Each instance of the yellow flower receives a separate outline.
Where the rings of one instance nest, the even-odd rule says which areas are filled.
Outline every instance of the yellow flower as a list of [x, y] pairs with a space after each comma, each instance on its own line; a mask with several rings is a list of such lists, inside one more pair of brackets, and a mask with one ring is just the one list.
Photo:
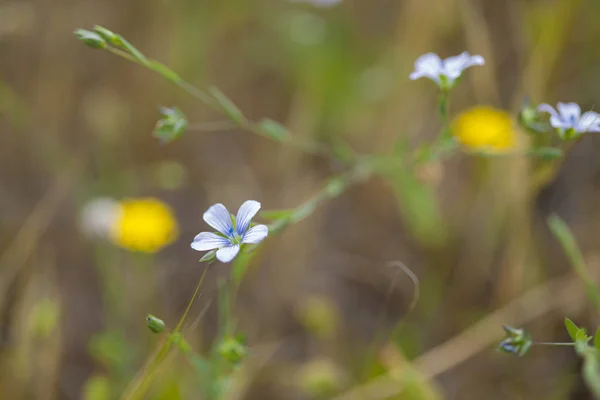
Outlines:
[[110, 233], [110, 237], [114, 243], [129, 250], [152, 253], [158, 251], [175, 240], [178, 234], [178, 227], [172, 211], [169, 206], [155, 198], [141, 198], [139, 199], [126, 199], [119, 202], [119, 214], [111, 228]]
[[476, 106], [465, 111], [458, 115], [454, 120], [451, 127], [452, 133], [462, 145], [471, 150], [477, 151], [504, 152], [514, 149], [517, 144], [517, 133], [513, 119], [507, 112], [486, 106]]
[[178, 225], [169, 206], [155, 198], [138, 198], [119, 201], [108, 198], [99, 198], [91, 201], [84, 207], [81, 217], [81, 226], [85, 233], [102, 237], [110, 240], [115, 244], [128, 250], [152, 253], [158, 251], [165, 246], [173, 242], [178, 237]]

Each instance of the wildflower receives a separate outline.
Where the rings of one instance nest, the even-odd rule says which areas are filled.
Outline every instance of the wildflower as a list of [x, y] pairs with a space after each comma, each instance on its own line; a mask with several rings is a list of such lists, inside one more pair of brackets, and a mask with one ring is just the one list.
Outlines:
[[540, 104], [536, 110], [550, 114], [550, 124], [559, 131], [559, 135], [563, 138], [569, 139], [577, 135], [587, 132], [600, 132], [600, 115], [592, 111], [585, 112], [582, 116], [580, 106], [573, 102], [567, 103], [558, 102], [556, 110], [548, 104]]
[[532, 344], [532, 340], [530, 334], [522, 329], [519, 329], [508, 326], [504, 326], [504, 328], [506, 335], [505, 339], [499, 344], [498, 350], [503, 352], [521, 356], [525, 354], [528, 351]]
[[483, 57], [479, 55], [471, 55], [466, 51], [458, 55], [444, 59], [440, 59], [438, 55], [434, 53], [427, 53], [419, 57], [415, 63], [415, 69], [410, 75], [410, 80], [415, 80], [424, 77], [431, 79], [439, 85], [442, 89], [447, 90], [451, 89], [456, 81], [462, 74], [465, 69], [475, 65], [484, 65], [485, 62]]
[[251, 220], [257, 213], [262, 205], [258, 202], [253, 200], [248, 200], [241, 205], [235, 218], [232, 217], [225, 206], [219, 203], [213, 205], [204, 213], [203, 218], [206, 223], [218, 231], [220, 234], [208, 232], [201, 232], [196, 236], [191, 244], [192, 248], [198, 251], [216, 250], [216, 258], [220, 261], [226, 263], [234, 259], [238, 253], [242, 244], [258, 244], [268, 236], [268, 227], [265, 225], [257, 225], [250, 227]]
[[150, 253], [158, 251], [175, 240], [178, 234], [178, 225], [169, 206], [155, 198], [135, 198], [118, 201], [107, 198], [101, 198], [88, 203], [82, 213], [82, 227], [86, 232], [107, 238], [115, 244], [129, 250]]
[[514, 121], [510, 115], [504, 111], [486, 106], [477, 106], [463, 112], [456, 117], [452, 124], [452, 133], [462, 145], [471, 150], [481, 151], [504, 152], [516, 147], [517, 139], [517, 134]]

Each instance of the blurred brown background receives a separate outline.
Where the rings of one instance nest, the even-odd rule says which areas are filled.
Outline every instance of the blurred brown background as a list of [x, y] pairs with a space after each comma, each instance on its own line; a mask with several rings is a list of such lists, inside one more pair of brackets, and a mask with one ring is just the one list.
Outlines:
[[[196, 86], [219, 86], [250, 118], [270, 117], [296, 133], [332, 145], [344, 141], [361, 153], [388, 152], [400, 134], [415, 145], [434, 138], [440, 125], [434, 119], [436, 90], [432, 82], [408, 80], [415, 58], [431, 50], [445, 57], [467, 50], [485, 57], [487, 66], [470, 70], [452, 98], [452, 114], [474, 104], [488, 104], [516, 112], [526, 95], [534, 102], [576, 101], [587, 109], [594, 108], [600, 88], [599, 68], [600, 4], [594, 0], [346, 0], [331, 9], [279, 0], [81, 1], [20, 1], [0, 2], [0, 392], [3, 399], [80, 399], [90, 379], [101, 377], [111, 384], [110, 399], [118, 396], [156, 344], [142, 320], [149, 311], [173, 326], [183, 311], [204, 268], [189, 245], [195, 234], [207, 228], [200, 216], [213, 203], [222, 202], [234, 211], [245, 199], [258, 199], [265, 209], [293, 208], [311, 196], [340, 166], [239, 130], [191, 131], [179, 140], [164, 146], [151, 136], [160, 105], [180, 107], [193, 124], [220, 123], [223, 119], [158, 76], [103, 51], [88, 49], [72, 35], [73, 29], [99, 24], [123, 35], [147, 55], [164, 62]], [[482, 348], [470, 355], [471, 342], [459, 342], [451, 352], [428, 352], [528, 291], [571, 270], [546, 226], [545, 217], [554, 211], [566, 219], [575, 232], [592, 269], [598, 269], [598, 139], [590, 134], [571, 151], [558, 177], [531, 200], [524, 194], [531, 175], [527, 159], [482, 160], [460, 155], [443, 165], [440, 181], [432, 183], [441, 206], [442, 222], [413, 221], [397, 190], [379, 178], [357, 186], [276, 237], [271, 237], [244, 282], [235, 312], [252, 345], [274, 345], [278, 349], [256, 379], [248, 398], [294, 399], [307, 397], [289, 383], [291, 374], [306, 361], [327, 354], [344, 370], [346, 390], [382, 372], [365, 372], [366, 358], [404, 315], [414, 290], [409, 280], [385, 263], [399, 259], [419, 277], [421, 296], [417, 307], [392, 339], [409, 359], [429, 353], [429, 365], [442, 365], [425, 388], [396, 398], [501, 399], [585, 399], [588, 393], [579, 377], [579, 362], [571, 349], [539, 347], [520, 360], [493, 351], [502, 334], [501, 323], [521, 323], [540, 340], [568, 340], [561, 323], [566, 314], [592, 330], [599, 317], [588, 312], [582, 286], [559, 280], [541, 301], [513, 306], [498, 325], [481, 329]], [[133, 254], [87, 238], [76, 225], [80, 207], [97, 196], [119, 197], [156, 196], [174, 207], [182, 228], [178, 241], [152, 258]], [[309, 294], [326, 300], [340, 314], [334, 344], [315, 339], [298, 318], [298, 309]], [[228, 265], [216, 265], [208, 272], [204, 298], [192, 310], [194, 317], [216, 292], [217, 279], [227, 277]], [[194, 335], [213, 337], [218, 319], [215, 300]], [[191, 391], [166, 389], [154, 398], [199, 398]], [[384, 370], [386, 353], [375, 362]], [[182, 360], [174, 371], [187, 370]]]

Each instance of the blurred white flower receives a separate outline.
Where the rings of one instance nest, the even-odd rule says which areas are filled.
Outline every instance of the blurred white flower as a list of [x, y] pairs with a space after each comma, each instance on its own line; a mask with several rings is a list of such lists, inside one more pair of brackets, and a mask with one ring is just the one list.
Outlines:
[[548, 104], [542, 104], [538, 106], [538, 111], [548, 113], [550, 114], [550, 122], [551, 126], [563, 132], [571, 131], [576, 134], [580, 134], [586, 132], [600, 132], [600, 116], [597, 112], [589, 111], [581, 114], [581, 109], [579, 105], [573, 102], [567, 103], [558, 102], [556, 109]]
[[475, 65], [484, 65], [485, 62], [483, 57], [479, 55], [471, 55], [466, 51], [459, 55], [443, 59], [434, 53], [427, 53], [419, 57], [415, 63], [415, 69], [410, 75], [410, 79], [414, 80], [425, 77], [430, 79], [437, 83], [443, 89], [451, 89], [456, 79], [460, 77], [465, 69]]
[[83, 231], [90, 235], [105, 237], [109, 236], [111, 231], [121, 216], [122, 209], [118, 201], [109, 198], [98, 198], [91, 201], [85, 205], [81, 212], [80, 219], [80, 224]]

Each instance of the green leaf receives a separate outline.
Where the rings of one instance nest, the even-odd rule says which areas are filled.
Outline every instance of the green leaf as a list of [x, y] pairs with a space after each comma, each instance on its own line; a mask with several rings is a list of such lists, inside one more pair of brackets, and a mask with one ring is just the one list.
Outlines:
[[101, 375], [95, 375], [86, 381], [82, 391], [82, 400], [108, 400], [112, 398], [111, 388], [111, 384], [110, 380], [106, 377]]
[[105, 40], [97, 33], [82, 29], [78, 29], [74, 31], [76, 37], [88, 46], [95, 49], [104, 49], [107, 45]]
[[594, 351], [587, 351], [583, 354], [584, 360], [583, 370], [582, 372], [585, 383], [593, 394], [595, 398], [600, 399], [600, 363], [598, 359], [598, 353]]
[[207, 379], [210, 376], [212, 369], [211, 363], [206, 359], [195, 353], [191, 353], [189, 357], [191, 364], [203, 380]]
[[154, 60], [150, 60], [148, 66], [151, 69], [159, 74], [164, 78], [174, 83], [177, 83], [181, 81], [181, 79], [177, 73], [172, 70], [167, 66], [159, 62]]
[[596, 332], [594, 336], [594, 347], [599, 350], [600, 350], [600, 326], [596, 331]]
[[241, 251], [235, 259], [231, 270], [231, 274], [232, 280], [236, 286], [240, 284], [247, 271], [247, 270], [255, 252], [243, 252]]
[[217, 248], [206, 253], [199, 261], [200, 262], [211, 262], [215, 260], [216, 256]]
[[263, 119], [257, 123], [260, 130], [265, 136], [269, 137], [278, 141], [282, 141], [289, 136], [289, 131], [282, 125], [277, 122], [270, 119]]
[[551, 230], [560, 243], [571, 265], [585, 285], [587, 295], [597, 311], [600, 312], [600, 291], [593, 280], [590, 276], [582, 253], [571, 231], [566, 223], [558, 215], [554, 214], [548, 218], [548, 223]]
[[398, 168], [390, 181], [394, 188], [396, 196], [398, 200], [400, 209], [407, 227], [417, 240], [424, 245], [434, 247], [439, 245], [444, 242], [447, 234], [447, 225], [441, 213], [439, 201], [434, 190], [420, 182], [413, 173], [414, 172], [406, 168]]
[[216, 87], [211, 87], [209, 90], [211, 94], [217, 101], [219, 105], [222, 109], [232, 120], [238, 124], [245, 123], [245, 118], [243, 114], [239, 108]]
[[260, 216], [267, 219], [272, 220], [286, 219], [290, 217], [294, 211], [293, 209], [287, 209], [285, 210], [278, 210], [264, 211], [260, 212]]
[[574, 342], [576, 341], [577, 334], [579, 330], [579, 327], [572, 321], [568, 318], [565, 318], [565, 326], [569, 335]]
[[549, 160], [559, 158], [563, 156], [563, 153], [562, 149], [558, 148], [550, 147], [539, 147], [541, 148], [536, 148], [531, 150], [530, 153], [532, 155], [540, 158]]
[[581, 328], [577, 331], [576, 336], [576, 342], [583, 343], [587, 344], [590, 338], [587, 336], [587, 332], [585, 328]]
[[136, 48], [123, 37], [121, 35], [115, 34], [116, 37], [112, 43], [113, 45], [121, 48], [126, 51], [139, 61], [142, 65], [148, 65], [148, 59]]

